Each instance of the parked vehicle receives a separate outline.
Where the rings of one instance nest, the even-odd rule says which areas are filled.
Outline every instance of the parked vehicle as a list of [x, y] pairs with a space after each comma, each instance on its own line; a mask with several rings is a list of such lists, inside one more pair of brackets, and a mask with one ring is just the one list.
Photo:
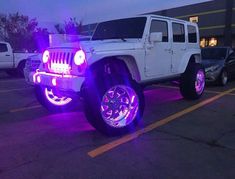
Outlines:
[[199, 36], [197, 24], [176, 19], [153, 15], [146, 15], [123, 19], [109, 21], [100, 23], [97, 27], [90, 41], [66, 44], [49, 48], [44, 51], [42, 59], [43, 63], [33, 76], [33, 80], [36, 85], [36, 94], [38, 101], [50, 111], [64, 111], [75, 107], [80, 95], [83, 97], [85, 113], [88, 120], [97, 130], [109, 135], [117, 135], [132, 131], [134, 127], [142, 117], [145, 103], [142, 89], [144, 86], [153, 84], [159, 82], [180, 79], [180, 91], [183, 97], [187, 99], [199, 99], [203, 93], [205, 84], [205, 75], [203, 66], [200, 64], [201, 60], [201, 51], [199, 45]]
[[23, 76], [24, 73], [23, 70], [25, 66], [26, 59], [30, 56], [34, 54], [35, 53], [14, 53], [12, 48], [10, 44], [6, 42], [1, 42], [0, 40], [0, 70], [2, 71], [6, 71], [8, 74], [13, 75], [20, 74], [18, 75]]
[[206, 81], [208, 82], [212, 82], [217, 83], [220, 85], [224, 86], [227, 84], [228, 80], [229, 79], [235, 76], [235, 54], [234, 50], [230, 47], [208, 47], [202, 49], [202, 64], [204, 65], [206, 74]]
[[29, 74], [34, 74], [39, 67], [42, 61], [41, 58], [42, 60], [42, 54], [35, 54], [37, 55], [33, 55], [27, 58], [26, 61], [24, 71], [24, 75], [26, 82], [32, 85], [34, 85], [32, 78], [31, 81], [29, 78], [33, 76]]

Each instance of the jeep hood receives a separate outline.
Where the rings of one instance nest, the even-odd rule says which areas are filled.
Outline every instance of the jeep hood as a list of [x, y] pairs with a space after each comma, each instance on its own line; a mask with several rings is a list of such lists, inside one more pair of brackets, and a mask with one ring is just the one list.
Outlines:
[[82, 47], [84, 47], [85, 51], [95, 52], [110, 51], [128, 50], [132, 50], [136, 49], [141, 48], [141, 43], [138, 41], [134, 42], [130, 42], [126, 41], [125, 42], [121, 40], [116, 40], [112, 41], [91, 41], [90, 43], [86, 43], [86, 42], [81, 43]]
[[73, 48], [79, 48], [81, 47], [85, 52], [89, 53], [96, 52], [111, 51], [130, 50], [141, 48], [142, 48], [142, 45], [139, 40], [133, 41], [125, 41], [117, 39], [118, 40], [113, 40], [95, 41], [85, 41], [73, 43], [70, 43], [62, 44], [56, 48], [64, 47]]

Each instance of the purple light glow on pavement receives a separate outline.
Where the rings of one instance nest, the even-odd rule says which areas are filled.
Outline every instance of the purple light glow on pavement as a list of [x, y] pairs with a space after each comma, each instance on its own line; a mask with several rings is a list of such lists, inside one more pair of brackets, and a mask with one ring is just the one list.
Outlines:
[[43, 118], [37, 120], [41, 120], [48, 124], [52, 127], [56, 129], [59, 133], [68, 134], [78, 133], [83, 132], [93, 131], [95, 130], [87, 121], [83, 113], [81, 112], [73, 112], [69, 113], [63, 113], [50, 115]]
[[144, 92], [146, 98], [147, 98], [151, 101], [159, 101], [160, 98], [161, 103], [165, 103], [170, 101], [174, 101], [181, 100], [183, 98], [180, 93], [179, 89], [175, 89], [173, 92], [172, 89], [162, 88], [158, 88], [154, 89], [148, 90]]

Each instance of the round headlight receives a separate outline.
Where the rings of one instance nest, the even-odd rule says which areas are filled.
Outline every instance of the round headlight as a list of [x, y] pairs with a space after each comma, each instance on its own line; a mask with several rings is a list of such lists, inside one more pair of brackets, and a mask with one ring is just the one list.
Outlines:
[[47, 63], [49, 59], [50, 55], [48, 50], [46, 50], [45, 52], [44, 50], [43, 57], [42, 61], [43, 59], [43, 63]]
[[80, 65], [84, 63], [86, 59], [85, 52], [82, 50], [80, 50], [76, 52], [74, 58], [74, 63], [79, 66]]

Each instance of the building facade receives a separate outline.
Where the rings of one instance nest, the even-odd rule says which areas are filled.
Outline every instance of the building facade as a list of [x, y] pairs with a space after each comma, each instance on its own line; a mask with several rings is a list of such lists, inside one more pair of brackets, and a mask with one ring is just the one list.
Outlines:
[[231, 46], [235, 48], [235, 0], [212, 0], [212, 1], [196, 4], [181, 7], [165, 10], [154, 12], [151, 13], [154, 14], [172, 17], [197, 23], [199, 27], [201, 40], [200, 47], [211, 46]]

